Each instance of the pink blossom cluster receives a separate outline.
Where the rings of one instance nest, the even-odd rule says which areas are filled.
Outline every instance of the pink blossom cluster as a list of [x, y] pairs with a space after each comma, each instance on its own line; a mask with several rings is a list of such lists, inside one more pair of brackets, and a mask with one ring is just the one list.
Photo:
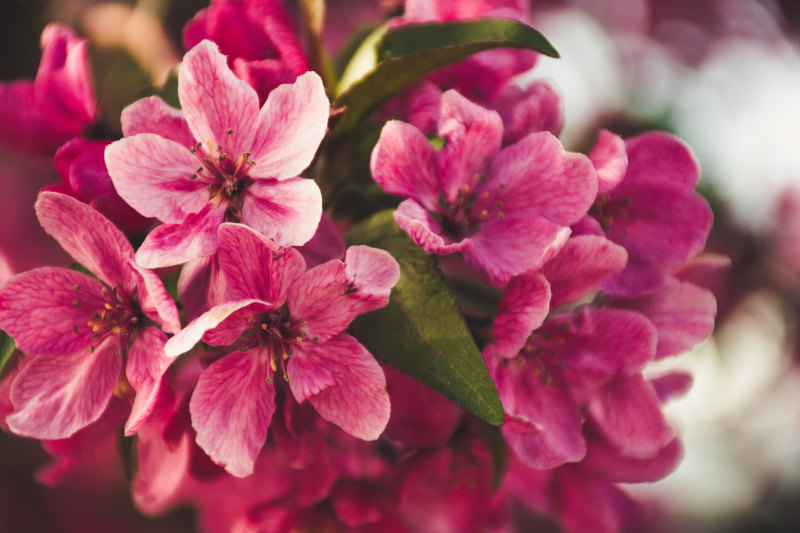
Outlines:
[[[121, 114], [121, 138], [94, 138], [90, 128], [98, 119], [85, 42], [63, 26], [50, 25], [42, 36], [43, 58], [36, 81], [1, 84], [3, 117], [20, 123], [16, 133], [0, 130], [0, 142], [14, 149], [51, 157], [63, 180], [42, 190], [35, 205], [38, 221], [81, 268], [45, 266], [9, 277], [0, 286], [0, 327], [19, 349], [0, 386], [4, 430], [42, 441], [55, 460], [39, 477], [55, 484], [100, 442], [120, 432], [135, 440], [137, 467], [132, 484], [133, 501], [143, 513], [155, 515], [182, 504], [193, 506], [203, 531], [491, 532], [525, 530], [510, 510], [520, 505], [559, 522], [567, 531], [617, 531], [636, 516], [636, 505], [617, 484], [659, 480], [673, 470], [682, 456], [679, 436], [662, 411], [662, 404], [691, 385], [688, 374], [644, 375], [648, 363], [689, 349], [710, 334], [717, 305], [711, 293], [695, 283], [712, 217], [708, 203], [694, 191], [700, 170], [689, 148], [674, 136], [656, 131], [626, 140], [604, 130], [589, 155], [565, 151], [558, 139], [564, 115], [557, 90], [547, 82], [521, 88], [512, 78], [534, 66], [534, 51], [492, 49], [435, 72], [390, 100], [376, 116], [393, 116], [384, 124], [365, 119], [377, 139], [365, 154], [372, 180], [391, 196], [394, 220], [416, 245], [432, 256], [454, 256], [442, 272], [465, 276], [495, 298], [485, 324], [469, 323], [506, 415], [498, 431], [443, 395], [376, 359], [349, 328], [358, 316], [385, 308], [402, 274], [403, 259], [379, 248], [343, 244], [345, 222], [325, 213], [336, 189], [322, 186], [334, 159], [324, 155], [332, 104], [289, 11], [277, 0], [215, 0], [184, 27], [186, 53], [178, 70], [178, 110], [155, 95], [130, 103]], [[403, 15], [388, 21], [393, 29], [425, 22], [497, 17], [525, 22], [528, 2], [406, 0]]]

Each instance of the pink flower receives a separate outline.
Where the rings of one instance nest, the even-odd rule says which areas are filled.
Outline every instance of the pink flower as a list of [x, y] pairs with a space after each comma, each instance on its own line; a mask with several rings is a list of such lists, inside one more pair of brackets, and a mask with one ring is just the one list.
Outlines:
[[219, 230], [219, 260], [232, 300], [219, 304], [197, 318], [167, 343], [167, 353], [174, 356], [187, 351], [200, 339], [213, 346], [230, 346], [232, 350], [211, 364], [202, 374], [191, 400], [190, 408], [198, 444], [231, 474], [241, 477], [251, 474], [254, 462], [265, 440], [275, 406], [273, 381], [282, 374], [298, 403], [308, 400], [321, 416], [353, 435], [368, 440], [377, 439], [389, 418], [389, 399], [382, 370], [369, 352], [355, 339], [344, 332], [352, 319], [362, 313], [382, 307], [387, 303], [391, 288], [399, 278], [399, 266], [387, 252], [362, 246], [348, 248], [344, 262], [332, 260], [307, 271], [301, 255], [292, 248], [280, 248], [266, 238], [243, 225], [223, 224]]
[[387, 192], [410, 198], [400, 204], [395, 213], [396, 222], [428, 253], [445, 254], [461, 252], [471, 269], [494, 286], [502, 286], [513, 276], [540, 264], [563, 244], [569, 234], [568, 226], [583, 217], [596, 194], [597, 184], [594, 168], [585, 156], [565, 152], [556, 138], [548, 132], [530, 134], [511, 146], [501, 149], [503, 130], [499, 115], [467, 100], [454, 90], [442, 94], [439, 133], [446, 143], [438, 152], [421, 131], [412, 125], [397, 121], [387, 123], [372, 154], [371, 169], [374, 178]]
[[52, 156], [59, 145], [82, 133], [83, 129], [94, 121], [97, 111], [88, 62], [86, 41], [77, 37], [69, 28], [56, 24], [49, 24], [41, 35], [42, 57], [35, 81], [14, 81], [0, 84], [0, 144], [30, 155]]
[[208, 39], [216, 43], [228, 58], [228, 64], [237, 76], [251, 85], [257, 92], [262, 103], [266, 100], [268, 93], [281, 84], [294, 82], [297, 76], [311, 69], [293, 28], [290, 16], [281, 0], [212, 0], [208, 8], [202, 10], [184, 26], [183, 37], [186, 48], [191, 49], [204, 39]]
[[[180, 327], [177, 310], [157, 276], [135, 264], [133, 249], [120, 231], [94, 209], [68, 196], [44, 191], [35, 206], [41, 224], [75, 260], [96, 275], [98, 279], [65, 268], [45, 267], [19, 274], [0, 285], [0, 327], [13, 337], [19, 349], [30, 357], [12, 385], [11, 398], [16, 411], [6, 419], [11, 429], [17, 433], [42, 439], [64, 439], [101, 417], [114, 394], [126, 395], [129, 384], [137, 393], [126, 426], [126, 434], [133, 434], [151, 411], [157, 398], [161, 379], [171, 361], [162, 351], [167, 336], [150, 321], [161, 325], [166, 332], [175, 333]], [[124, 358], [126, 374], [120, 375]]]
[[530, 272], [512, 279], [502, 299], [494, 325], [495, 343], [486, 347], [484, 354], [506, 411], [506, 421], [503, 432], [509, 444], [523, 462], [535, 468], [545, 469], [582, 460], [587, 450], [583, 427], [587, 414], [608, 440], [633, 457], [651, 456], [674, 437], [674, 431], [665, 423], [655, 389], [641, 378], [641, 369], [656, 356], [657, 329], [642, 315], [628, 310], [586, 307], [577, 312], [548, 315], [550, 309], [581, 298], [624, 267], [626, 257], [623, 249], [598, 236], [585, 235], [572, 238], [540, 272]]
[[259, 111], [258, 97], [252, 88], [233, 74], [214, 43], [203, 41], [186, 54], [179, 72], [179, 95], [182, 111], [172, 109], [156, 97], [142, 99], [125, 109], [122, 116], [124, 138], [106, 148], [105, 159], [113, 183], [122, 198], [143, 215], [157, 218], [166, 223], [151, 232], [137, 252], [137, 261], [148, 268], [172, 265], [215, 253], [217, 246], [217, 228], [224, 220], [243, 221], [282, 245], [300, 245], [312, 238], [321, 217], [321, 193], [313, 180], [295, 177], [309, 165], [326, 131], [329, 105], [320, 79], [313, 71], [300, 76], [294, 84], [276, 87]]
[[653, 291], [664, 283], [664, 268], [681, 264], [703, 249], [713, 218], [709, 205], [694, 189], [699, 179], [699, 167], [691, 151], [683, 141], [671, 135], [660, 132], [651, 132], [626, 141], [623, 146], [621, 139], [604, 133], [592, 154], [593, 162], [597, 165], [601, 186], [599, 195], [590, 213], [600, 224], [610, 240], [623, 246], [628, 252], [629, 260], [625, 270], [603, 284], [604, 291], [616, 295], [630, 297]]

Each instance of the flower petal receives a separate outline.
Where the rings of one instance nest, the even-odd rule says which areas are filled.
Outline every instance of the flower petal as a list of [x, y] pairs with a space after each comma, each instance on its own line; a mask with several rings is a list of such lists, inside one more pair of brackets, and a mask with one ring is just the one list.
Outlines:
[[581, 431], [582, 418], [580, 408], [557, 380], [545, 383], [545, 377], [538, 374], [525, 358], [520, 357], [514, 360], [498, 362], [492, 372], [506, 415], [506, 422], [502, 428], [505, 438], [516, 454], [525, 464], [538, 469], [550, 469], [568, 462], [579, 462], [586, 454], [586, 444]]
[[52, 192], [41, 192], [35, 205], [37, 216], [43, 228], [79, 263], [87, 268], [110, 286], [119, 285], [129, 294], [133, 292], [135, 280], [128, 264], [133, 258], [133, 249], [127, 239], [117, 227], [91, 207], [69, 196]]
[[421, 131], [412, 125], [394, 120], [386, 123], [371, 156], [370, 167], [373, 178], [386, 192], [408, 198], [412, 198], [427, 209], [436, 210], [438, 206], [439, 188], [439, 180], [436, 164], [436, 154], [432, 145]]
[[201, 164], [198, 159], [185, 147], [173, 141], [152, 133], [142, 133], [137, 135], [121, 139], [110, 144], [105, 150], [105, 163], [114, 186], [121, 198], [144, 216], [157, 218], [165, 223], [174, 224], [182, 222], [189, 214], [198, 212], [208, 203], [209, 197], [205, 182], [193, 178]]
[[322, 213], [322, 196], [318, 185], [312, 180], [304, 178], [291, 178], [282, 181], [274, 180], [257, 180], [246, 189], [243, 200], [242, 217], [246, 223], [273, 240], [280, 246], [298, 246], [306, 243], [315, 235]]
[[288, 288], [305, 270], [305, 263], [300, 254], [294, 248], [280, 248], [275, 243], [249, 227], [239, 224], [224, 223], [220, 226], [218, 255], [221, 268], [225, 276], [230, 297], [234, 299], [255, 298], [269, 302], [277, 308], [285, 302]]
[[156, 327], [149, 327], [138, 331], [127, 352], [126, 377], [136, 393], [130, 415], [125, 425], [125, 435], [129, 436], [135, 434], [151, 413], [158, 401], [162, 378], [167, 369], [174, 359], [166, 356], [164, 352], [164, 345], [167, 340], [166, 335]]
[[247, 352], [232, 352], [213, 363], [201, 374], [189, 404], [193, 427], [197, 432], [197, 443], [214, 461], [236, 477], [244, 477], [252, 474], [255, 461], [266, 439], [269, 425], [275, 409], [274, 388], [267, 383], [268, 372], [266, 363], [268, 355], [251, 350]]
[[297, 176], [310, 164], [326, 132], [330, 105], [320, 78], [313, 70], [299, 76], [294, 83], [279, 86], [270, 93], [259, 115], [260, 123], [253, 142], [252, 157], [257, 163], [249, 169], [249, 175], [255, 178], [272, 178], [281, 180]]
[[596, 170], [599, 184], [597, 193], [605, 193], [615, 188], [625, 176], [628, 164], [628, 158], [625, 148], [625, 142], [617, 135], [607, 130], [601, 130], [596, 145], [588, 156]]
[[157, 227], [149, 233], [136, 253], [136, 262], [147, 268], [157, 268], [181, 264], [197, 258], [214, 254], [217, 250], [218, 244], [217, 231], [225, 216], [227, 204], [223, 202], [217, 205], [209, 203], [198, 213], [189, 215], [183, 223], [175, 224], [165, 224]]
[[465, 261], [473, 271], [493, 286], [498, 287], [505, 285], [512, 276], [518, 275], [529, 269], [536, 269], [558, 252], [567, 240], [570, 234], [569, 228], [560, 226], [538, 216], [527, 217], [519, 213], [512, 213], [501, 219], [495, 218], [483, 223], [481, 230], [470, 237], [472, 247], [469, 252], [464, 252]]
[[446, 236], [436, 220], [427, 210], [413, 199], [409, 199], [402, 202], [394, 212], [394, 217], [399, 227], [406, 231], [416, 244], [429, 253], [445, 255], [457, 252], [467, 252], [473, 247], [471, 238], [465, 238], [458, 242], [453, 242]]
[[570, 226], [584, 216], [595, 199], [598, 185], [595, 170], [588, 158], [581, 154], [566, 152], [556, 138], [548, 132], [531, 133], [518, 142], [500, 151], [492, 160], [488, 181], [480, 187], [491, 194], [492, 199], [502, 202], [503, 210], [507, 216], [517, 212], [535, 214], [559, 225]]
[[613, 305], [640, 312], [649, 318], [658, 331], [658, 343], [656, 351], [656, 359], [681, 353], [690, 349], [710, 335], [713, 330], [716, 311], [716, 301], [712, 293], [687, 282], [681, 282], [671, 278], [667, 278], [664, 285], [655, 292], [634, 299], [614, 300]]
[[288, 291], [287, 302], [293, 320], [307, 323], [302, 329], [309, 339], [324, 341], [343, 332], [355, 317], [366, 312], [385, 306], [388, 302], [390, 291], [399, 278], [399, 267], [396, 262], [387, 252], [363, 246], [349, 248], [345, 260], [351, 262], [345, 264], [337, 260], [332, 260], [307, 271], [292, 284]]
[[66, 355], [38, 356], [26, 364], [11, 386], [11, 398], [16, 411], [6, 419], [11, 430], [20, 435], [49, 440], [66, 438], [98, 419], [103, 413], [111, 398], [122, 368], [122, 359], [119, 354], [119, 337], [109, 335], [93, 350], [87, 349]]
[[[165, 346], [165, 352], [168, 357], [175, 357], [190, 350], [207, 332], [220, 326], [228, 317], [252, 304], [256, 307], [262, 306], [265, 310], [273, 309], [263, 301], [252, 299], [229, 301], [215, 306], [191, 322], [177, 334], [168, 340]], [[243, 329], [230, 334], [230, 338], [236, 339]], [[221, 343], [224, 345], [229, 343]]]
[[551, 305], [554, 309], [563, 304], [580, 299], [591, 291], [597, 289], [599, 284], [624, 269], [627, 261], [627, 254], [624, 248], [615, 244], [603, 237], [591, 235], [582, 235], [569, 238], [563, 248], [549, 261], [542, 267], [542, 272], [551, 284], [553, 294]]
[[652, 386], [644, 380], [640, 374], [630, 376], [618, 376], [595, 394], [589, 404], [588, 412], [597, 425], [602, 434], [624, 455], [633, 458], [645, 459], [654, 456], [675, 437], [675, 430], [668, 425], [661, 410], [661, 404]]
[[380, 436], [389, 420], [390, 404], [383, 372], [373, 356], [354, 338], [346, 334], [342, 334], [320, 344], [306, 342], [298, 344], [288, 366], [289, 384], [293, 394], [299, 402], [308, 400], [323, 418], [337, 425], [351, 435], [366, 440], [375, 440]]
[[441, 106], [441, 115], [438, 128], [439, 135], [447, 141], [437, 155], [441, 180], [440, 185], [446, 199], [451, 205], [455, 203], [460, 189], [465, 186], [472, 187], [476, 176], [484, 176], [487, 170], [488, 159], [500, 150], [503, 132], [502, 120], [497, 112], [482, 107], [472, 102], [453, 89], [442, 93]]
[[0, 328], [8, 333], [15, 341], [19, 349], [30, 355], [65, 355], [87, 348], [91, 342], [93, 331], [87, 324], [93, 314], [103, 310], [105, 301], [101, 296], [102, 284], [87, 275], [67, 269], [54, 267], [44, 267], [19, 274], [0, 285]]
[[161, 137], [177, 143], [187, 148], [191, 148], [196, 144], [182, 111], [174, 108], [165, 103], [160, 97], [152, 96], [138, 100], [124, 108], [121, 115], [121, 123], [124, 138], [143, 133], [154, 133]]
[[227, 65], [226, 57], [220, 52], [216, 44], [207, 40], [203, 40], [186, 54], [179, 68], [178, 81], [178, 95], [186, 120], [195, 140], [201, 143], [211, 142], [215, 146], [220, 146], [226, 149], [230, 157], [235, 158], [246, 152], [250, 152], [256, 132], [259, 108], [257, 93], [247, 83], [237, 78]]
[[498, 309], [498, 313], [493, 324], [493, 332], [495, 339], [495, 348], [498, 355], [508, 358], [515, 357], [522, 349], [531, 333], [542, 324], [550, 309], [551, 288], [544, 276], [535, 272], [531, 272], [512, 278], [507, 285]]

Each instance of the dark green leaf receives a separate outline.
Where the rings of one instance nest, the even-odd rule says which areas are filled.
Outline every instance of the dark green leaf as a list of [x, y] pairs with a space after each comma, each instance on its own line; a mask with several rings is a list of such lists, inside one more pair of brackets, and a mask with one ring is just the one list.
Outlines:
[[442, 275], [431, 257], [414, 243], [396, 224], [390, 211], [382, 211], [351, 229], [347, 239], [349, 244], [365, 244], [386, 250], [392, 254], [401, 266], [401, 277], [394, 289], [389, 304], [384, 308], [359, 317], [350, 325], [356, 337], [378, 358], [443, 394], [477, 416], [494, 425], [503, 424], [504, 412], [499, 396], [481, 355], [468, 330]]
[[345, 88], [333, 103], [334, 108], [344, 108], [330, 135], [334, 137], [351, 129], [367, 114], [393, 95], [409, 86], [431, 72], [482, 51], [503, 47], [509, 47], [533, 50], [549, 56], [558, 57], [558, 53], [539, 31], [512, 19], [486, 18], [478, 20], [432, 23], [404, 26], [386, 31], [376, 45], [377, 58], [381, 62], [364, 77]]
[[507, 47], [529, 49], [555, 58], [559, 57], [558, 52], [541, 33], [533, 28], [515, 20], [502, 18], [481, 18], [483, 19], [451, 21], [442, 23], [409, 24], [388, 31], [378, 45], [378, 60], [382, 61], [406, 55], [464, 46], [475, 46], [476, 50], [469, 53], [500, 47]]
[[507, 471], [508, 463], [508, 453], [505, 440], [500, 429], [486, 424], [481, 424], [480, 427], [482, 436], [489, 452], [491, 457], [493, 470], [492, 483], [493, 490], [497, 491], [500, 487]]
[[0, 377], [3, 377], [6, 367], [11, 360], [16, 348], [15, 342], [13, 340], [8, 334], [1, 330], [0, 331]]

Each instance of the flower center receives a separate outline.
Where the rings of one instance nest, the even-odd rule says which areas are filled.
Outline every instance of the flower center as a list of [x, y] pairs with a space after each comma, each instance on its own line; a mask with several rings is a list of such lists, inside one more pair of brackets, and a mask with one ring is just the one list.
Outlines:
[[293, 322], [287, 309], [285, 305], [273, 313], [263, 313], [247, 320], [255, 326], [242, 334], [242, 351], [255, 347], [263, 349], [269, 353], [270, 370], [267, 382], [272, 383], [274, 374], [280, 369], [284, 378], [287, 382], [289, 378], [286, 368], [287, 363], [293, 353], [293, 346], [307, 340], [307, 334], [301, 329], [307, 325], [305, 321]]
[[214, 145], [211, 141], [207, 141], [205, 145], [199, 142], [190, 149], [197, 158], [201, 164], [194, 173], [189, 176], [191, 180], [199, 180], [206, 184], [210, 201], [217, 203], [224, 201], [228, 203], [233, 214], [238, 216], [241, 212], [241, 193], [250, 183], [247, 173], [248, 168], [256, 163], [250, 157], [250, 152], [235, 154], [232, 146], [231, 137], [233, 133], [233, 129], [227, 129], [226, 146]]
[[630, 204], [630, 199], [624, 198], [613, 201], [608, 193], [598, 194], [596, 201], [589, 210], [589, 214], [595, 218], [600, 224], [604, 231], [607, 231], [615, 221], [629, 218], [628, 208]]
[[[126, 300], [120, 293], [119, 289], [116, 285], [110, 289], [103, 287], [101, 293], [105, 301], [102, 308], [93, 314], [86, 324], [92, 331], [92, 339], [98, 339], [109, 334], [120, 336], [129, 335], [139, 321], [138, 313], [132, 309]], [[74, 324], [73, 331], [78, 334], [79, 326]], [[76, 306], [80, 306], [80, 301], [76, 300], [72, 303]], [[90, 344], [90, 351], [94, 350], [96, 344]], [[75, 289], [79, 290], [80, 286], [76, 284]]]
[[[486, 177], [476, 173], [468, 183], [459, 188], [455, 202], [451, 203], [446, 201], [443, 196], [439, 196], [440, 210], [439, 222], [445, 234], [453, 240], [458, 240], [480, 231], [482, 223], [493, 218], [504, 219], [503, 203], [493, 199], [493, 195], [481, 185], [486, 182]], [[504, 184], [500, 183], [497, 188], [503, 188]]]

